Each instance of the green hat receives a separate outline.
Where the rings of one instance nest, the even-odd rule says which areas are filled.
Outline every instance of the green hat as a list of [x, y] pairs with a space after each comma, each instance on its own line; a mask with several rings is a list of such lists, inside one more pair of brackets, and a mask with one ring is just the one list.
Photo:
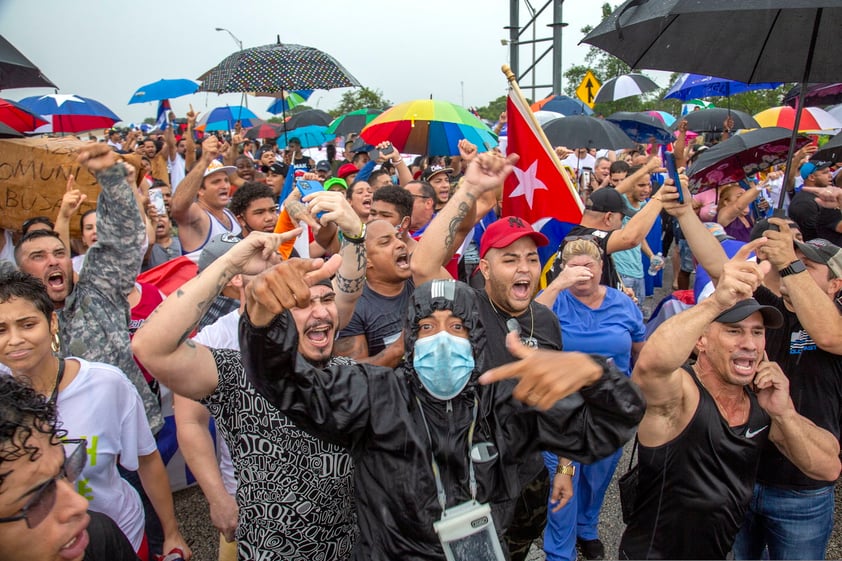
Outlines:
[[334, 177], [327, 179], [324, 183], [324, 189], [329, 190], [332, 186], [337, 185], [341, 186], [342, 188], [347, 190], [348, 186], [346, 181], [341, 178]]

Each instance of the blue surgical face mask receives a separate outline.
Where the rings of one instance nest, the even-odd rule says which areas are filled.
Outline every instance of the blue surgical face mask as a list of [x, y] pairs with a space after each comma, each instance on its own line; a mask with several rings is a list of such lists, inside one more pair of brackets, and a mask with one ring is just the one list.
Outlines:
[[466, 385], [475, 366], [471, 344], [468, 339], [455, 336], [445, 331], [416, 341], [414, 352], [413, 366], [422, 384], [431, 395], [442, 400], [449, 400], [459, 394]]

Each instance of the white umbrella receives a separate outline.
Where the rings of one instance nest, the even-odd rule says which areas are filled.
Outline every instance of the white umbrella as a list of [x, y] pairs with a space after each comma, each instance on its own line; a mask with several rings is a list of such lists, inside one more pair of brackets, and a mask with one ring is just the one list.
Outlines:
[[540, 110], [533, 113], [541, 126], [554, 119], [558, 118], [562, 118], [565, 116], [562, 114], [557, 112]]
[[642, 74], [631, 74], [623, 75], [607, 80], [598, 91], [594, 99], [594, 103], [610, 102], [629, 97], [636, 96], [659, 89], [657, 84], [649, 78]]

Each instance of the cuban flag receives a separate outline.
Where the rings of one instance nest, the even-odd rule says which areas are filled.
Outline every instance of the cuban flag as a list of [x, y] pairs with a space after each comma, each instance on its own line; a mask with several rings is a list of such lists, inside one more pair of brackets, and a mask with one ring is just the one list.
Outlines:
[[167, 116], [171, 109], [171, 105], [169, 99], [164, 99], [159, 101], [157, 113], [157, 117], [155, 127], [159, 130], [164, 131], [169, 126], [169, 122]]
[[[562, 165], [527, 104], [515, 87], [509, 90], [507, 105], [508, 153], [517, 153], [520, 158], [513, 171], [505, 181], [503, 192], [502, 216], [517, 216], [532, 224], [533, 228], [547, 236], [551, 242], [538, 250], [543, 269], [551, 265], [553, 257], [567, 233], [580, 222], [584, 206], [572, 180]], [[545, 276], [542, 272], [542, 284]]]

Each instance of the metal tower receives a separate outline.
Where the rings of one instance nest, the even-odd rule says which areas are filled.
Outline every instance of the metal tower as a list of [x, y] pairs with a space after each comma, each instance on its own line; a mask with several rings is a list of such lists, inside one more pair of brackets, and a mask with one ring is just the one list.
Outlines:
[[[564, 0], [547, 0], [537, 11], [529, 0], [510, 0], [510, 24], [504, 28], [509, 30], [509, 39], [500, 41], [509, 47], [509, 64], [523, 91], [530, 90], [531, 100], [536, 101], [536, 90], [550, 87], [550, 93], [561, 93], [562, 79], [562, 29], [568, 25], [562, 21], [562, 9]], [[537, 65], [552, 51], [552, 83], [538, 83]], [[551, 37], [539, 37], [538, 29], [539, 25], [538, 18], [552, 5], [552, 21], [545, 26], [552, 29]], [[530, 56], [527, 58], [529, 65], [521, 71], [520, 62], [521, 46], [531, 46]], [[521, 4], [525, 5], [529, 18], [523, 25], [520, 21], [520, 12]], [[542, 52], [538, 52], [538, 43], [551, 42]], [[531, 31], [531, 38], [523, 36], [527, 31]], [[522, 81], [529, 75], [529, 83]]]

